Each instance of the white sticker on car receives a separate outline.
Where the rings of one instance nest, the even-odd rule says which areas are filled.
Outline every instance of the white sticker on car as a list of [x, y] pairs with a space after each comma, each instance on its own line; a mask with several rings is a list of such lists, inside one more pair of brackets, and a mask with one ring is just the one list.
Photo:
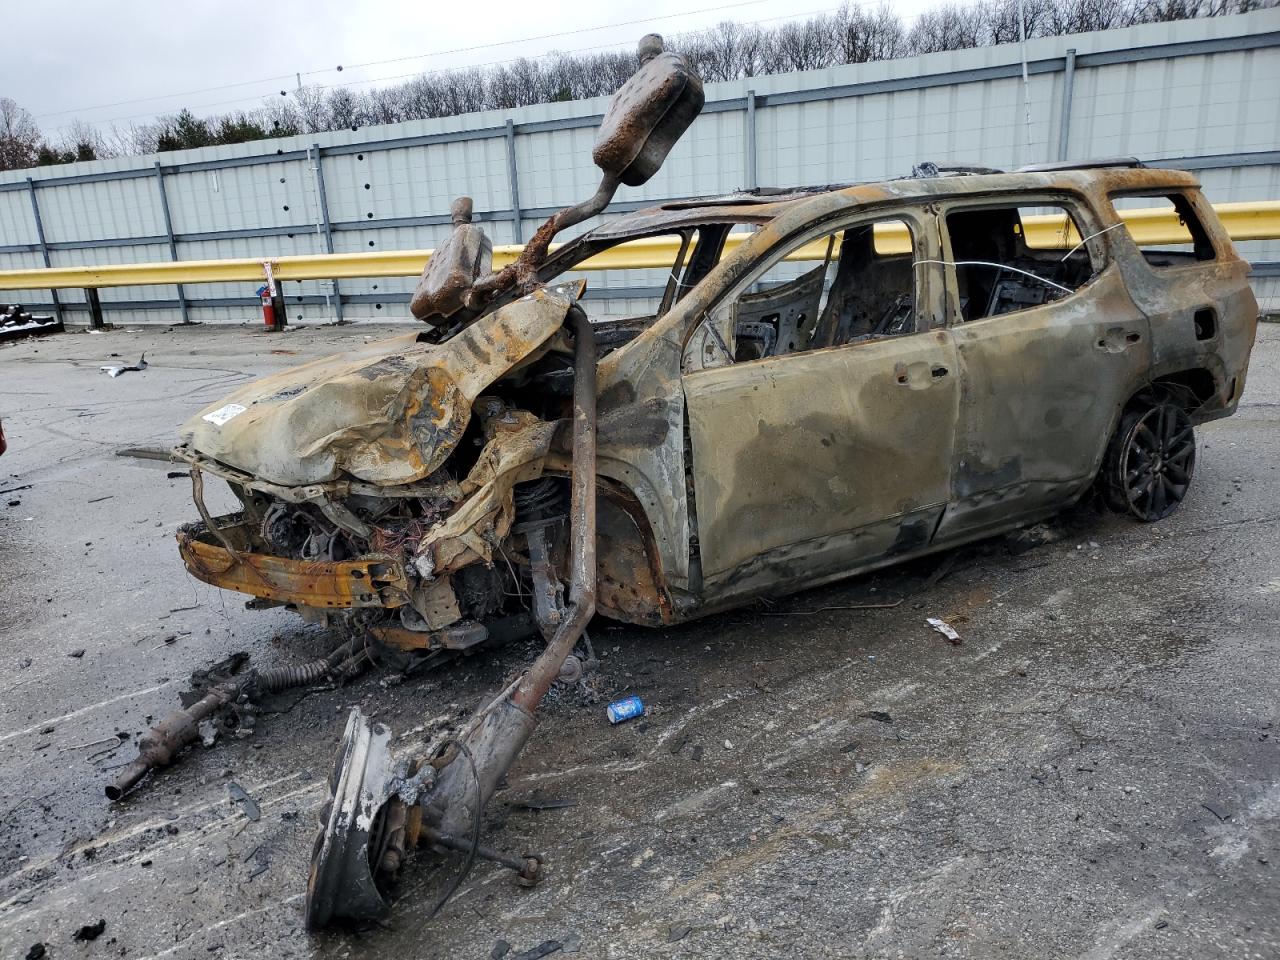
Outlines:
[[246, 411], [247, 407], [234, 403], [230, 403], [214, 411], [203, 416], [202, 419], [220, 427], [232, 419]]

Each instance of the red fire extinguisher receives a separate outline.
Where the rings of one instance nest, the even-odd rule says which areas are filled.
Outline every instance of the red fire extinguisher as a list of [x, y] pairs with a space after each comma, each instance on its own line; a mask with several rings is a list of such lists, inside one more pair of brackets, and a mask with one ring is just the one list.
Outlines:
[[283, 330], [286, 322], [283, 300], [275, 281], [271, 262], [265, 260], [263, 264], [267, 283], [258, 289], [258, 294], [260, 298], [265, 326], [267, 331], [276, 332]]
[[268, 330], [275, 330], [275, 325], [274, 307], [273, 298], [269, 288], [266, 284], [258, 289], [257, 293], [260, 298], [264, 323]]

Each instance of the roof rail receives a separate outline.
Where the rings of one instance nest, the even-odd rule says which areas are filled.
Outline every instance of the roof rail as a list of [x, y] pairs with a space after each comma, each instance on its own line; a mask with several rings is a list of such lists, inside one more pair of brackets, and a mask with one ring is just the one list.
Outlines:
[[933, 178], [945, 176], [962, 176], [1000, 174], [1006, 172], [998, 168], [974, 165], [950, 164], [938, 164], [931, 161], [923, 161], [913, 166], [909, 179], [918, 179]]
[[1146, 164], [1134, 157], [1116, 157], [1071, 161], [1062, 161], [1027, 165], [1019, 168], [1017, 172], [1049, 172], [1104, 168], [1143, 168]]
[[719, 205], [739, 205], [768, 204], [804, 196], [832, 192], [859, 185], [856, 181], [821, 185], [808, 185], [789, 187], [758, 187], [740, 190], [727, 194], [688, 198], [670, 201], [656, 205], [660, 210], [680, 210]]

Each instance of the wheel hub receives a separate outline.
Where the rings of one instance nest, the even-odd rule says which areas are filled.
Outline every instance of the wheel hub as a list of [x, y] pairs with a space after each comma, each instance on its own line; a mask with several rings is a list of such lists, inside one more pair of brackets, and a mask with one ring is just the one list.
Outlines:
[[1195, 446], [1193, 429], [1185, 410], [1171, 404], [1161, 403], [1146, 411], [1134, 424], [1127, 437], [1123, 467], [1125, 495], [1130, 512], [1140, 519], [1148, 522], [1162, 519], [1174, 511], [1186, 494], [1194, 467]]

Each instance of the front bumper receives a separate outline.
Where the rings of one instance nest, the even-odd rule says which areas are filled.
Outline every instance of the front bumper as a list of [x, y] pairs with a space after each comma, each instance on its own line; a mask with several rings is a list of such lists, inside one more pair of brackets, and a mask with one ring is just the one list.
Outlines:
[[358, 608], [396, 608], [410, 603], [410, 587], [402, 563], [386, 555], [372, 554], [346, 561], [321, 561], [297, 560], [250, 552], [249, 525], [236, 515], [214, 519], [217, 535], [202, 522], [182, 526], [177, 534], [179, 552], [188, 571], [197, 578], [213, 586], [280, 603], [323, 609]]

